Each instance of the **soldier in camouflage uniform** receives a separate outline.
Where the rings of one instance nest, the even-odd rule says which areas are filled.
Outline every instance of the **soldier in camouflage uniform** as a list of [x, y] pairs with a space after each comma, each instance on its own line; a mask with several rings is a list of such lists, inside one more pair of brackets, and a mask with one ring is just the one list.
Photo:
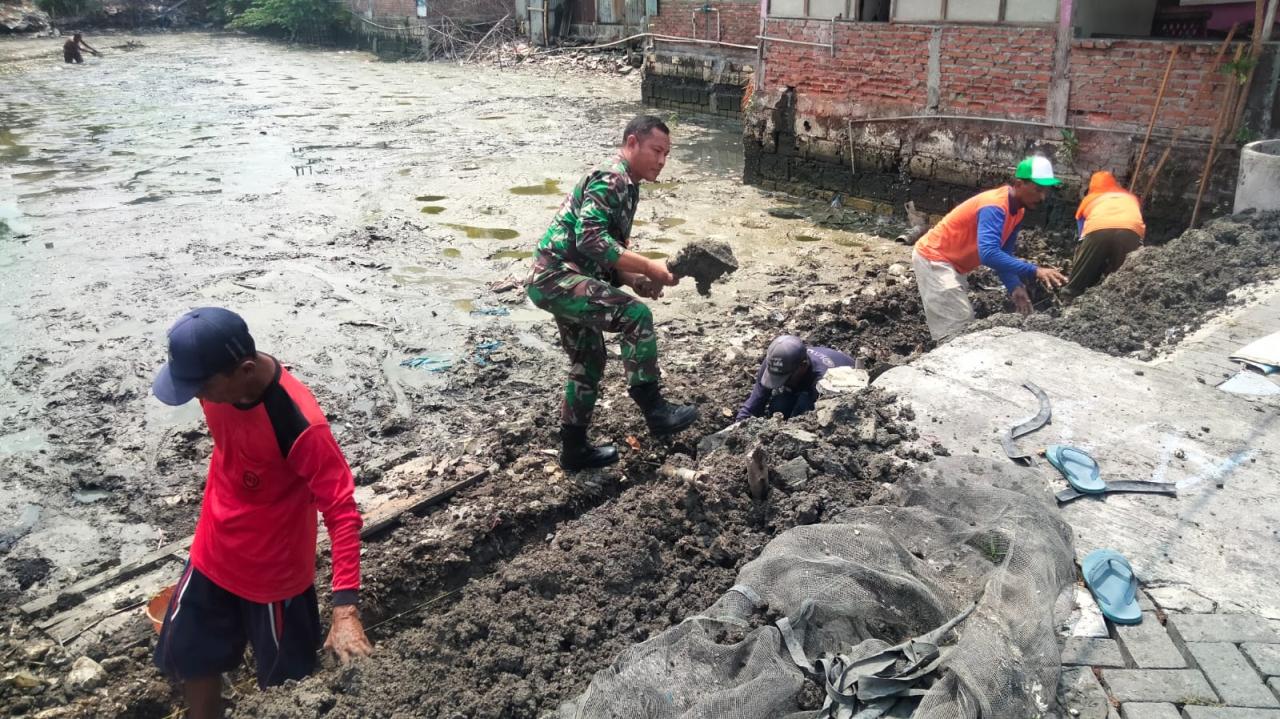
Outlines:
[[661, 398], [656, 339], [650, 308], [619, 288], [628, 285], [640, 296], [653, 299], [661, 297], [663, 287], [677, 284], [664, 263], [648, 259], [627, 249], [639, 195], [639, 180], [656, 181], [670, 148], [669, 129], [655, 116], [640, 116], [627, 125], [620, 154], [611, 161], [587, 174], [566, 198], [539, 244], [525, 291], [536, 306], [554, 314], [571, 367], [561, 411], [563, 447], [559, 463], [567, 470], [607, 466], [619, 459], [613, 446], [592, 447], [585, 438], [607, 358], [603, 332], [619, 332], [630, 394], [643, 411], [650, 430], [656, 434], [673, 434], [686, 428], [699, 417], [696, 406], [673, 406]]

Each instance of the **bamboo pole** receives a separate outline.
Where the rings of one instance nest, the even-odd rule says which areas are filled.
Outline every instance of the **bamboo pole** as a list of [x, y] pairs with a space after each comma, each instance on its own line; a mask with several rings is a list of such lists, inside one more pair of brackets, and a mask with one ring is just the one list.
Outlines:
[[[1164, 151], [1151, 176], [1141, 196], [1141, 201], [1145, 202], [1153, 188], [1158, 176], [1191, 116], [1201, 103], [1205, 90], [1209, 83], [1201, 84], [1192, 103], [1174, 133], [1169, 145]], [[1215, 59], [1211, 75], [1217, 72], [1222, 60], [1234, 37], [1239, 25], [1234, 22]]]
[[[1228, 108], [1232, 103], [1233, 93], [1241, 86], [1232, 78], [1228, 83], [1225, 90], [1225, 96], [1221, 105], [1211, 144], [1201, 177], [1190, 225], [1191, 230], [1196, 227], [1203, 198], [1207, 187], [1209, 175], [1217, 155], [1217, 149], [1220, 137], [1228, 131], [1231, 125], [1227, 124], [1228, 116]], [[1236, 52], [1233, 62], [1238, 61], [1242, 56], [1245, 47], [1241, 46]]]
[[1152, 111], [1149, 124], [1139, 156], [1130, 180], [1129, 189], [1131, 193], [1135, 188], [1138, 176], [1141, 171], [1147, 149], [1155, 124], [1169, 78], [1175, 61], [1180, 49], [1176, 43], [1171, 50], [1165, 73], [1158, 92]]

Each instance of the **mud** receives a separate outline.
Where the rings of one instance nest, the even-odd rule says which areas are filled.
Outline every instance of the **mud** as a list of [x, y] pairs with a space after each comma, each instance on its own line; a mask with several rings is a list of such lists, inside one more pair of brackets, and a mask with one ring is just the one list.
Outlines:
[[1048, 333], [1112, 355], [1136, 354], [1146, 360], [1176, 344], [1218, 312], [1246, 300], [1248, 286], [1280, 277], [1280, 213], [1249, 212], [1212, 221], [1202, 229], [1190, 230], [1161, 246], [1143, 248], [1130, 256], [1122, 267], [1067, 308], [1056, 307], [1028, 318], [1001, 314], [977, 326], [1013, 326]]
[[711, 284], [725, 275], [738, 270], [738, 264], [732, 249], [727, 243], [710, 241], [696, 241], [688, 244], [668, 263], [668, 267], [676, 278], [693, 278], [697, 292], [704, 296], [709, 296]]

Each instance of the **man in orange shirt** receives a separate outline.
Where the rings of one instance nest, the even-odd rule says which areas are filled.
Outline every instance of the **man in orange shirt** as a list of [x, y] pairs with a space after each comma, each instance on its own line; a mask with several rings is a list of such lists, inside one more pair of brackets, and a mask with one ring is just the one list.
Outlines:
[[1055, 288], [1067, 280], [1057, 269], [1041, 267], [1015, 259], [1017, 237], [1025, 211], [1046, 199], [1049, 188], [1061, 182], [1054, 177], [1051, 162], [1046, 158], [1037, 156], [1024, 159], [1018, 166], [1013, 184], [986, 191], [971, 198], [954, 209], [916, 243], [912, 261], [931, 337], [936, 341], [958, 334], [975, 318], [969, 297], [967, 275], [981, 264], [990, 267], [998, 273], [1018, 311], [1027, 316], [1034, 310], [1022, 278], [1031, 275]]
[[1080, 239], [1069, 279], [1063, 291], [1064, 299], [1070, 301], [1101, 281], [1104, 276], [1120, 268], [1128, 255], [1142, 246], [1146, 228], [1142, 217], [1139, 198], [1120, 187], [1110, 172], [1100, 171], [1092, 176], [1088, 193], [1080, 204], [1076, 217]]

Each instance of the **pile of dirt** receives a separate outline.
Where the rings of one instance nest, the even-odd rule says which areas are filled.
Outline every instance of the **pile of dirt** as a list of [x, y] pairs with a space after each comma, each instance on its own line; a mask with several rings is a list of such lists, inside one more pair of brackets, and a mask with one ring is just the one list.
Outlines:
[[[930, 452], [903, 446], [915, 435], [901, 423], [911, 412], [874, 388], [834, 402], [799, 421], [752, 420], [706, 440], [699, 459], [658, 449], [627, 452], [619, 468], [570, 480], [543, 461], [512, 463], [509, 483], [491, 499], [494, 511], [520, 511], [516, 505], [553, 500], [556, 485], [583, 480], [600, 482], [605, 500], [568, 521], [515, 528], [519, 515], [484, 514], [491, 535], [477, 540], [489, 553], [475, 554], [463, 573], [478, 577], [437, 605], [393, 623], [380, 633], [379, 654], [354, 670], [326, 670], [296, 686], [251, 695], [237, 705], [237, 715], [356, 717], [375, 715], [539, 717], [582, 690], [594, 672], [605, 667], [619, 652], [702, 610], [732, 584], [739, 567], [757, 555], [772, 536], [795, 525], [816, 523], [849, 507], [865, 504], [916, 460], [930, 459]], [[366, 562], [381, 585], [399, 574], [419, 574], [426, 564], [452, 559], [430, 536], [452, 513], [443, 508], [366, 551]], [[757, 503], [747, 495], [743, 454], [754, 445], [764, 449], [773, 488], [766, 503]], [[697, 469], [695, 478], [681, 479], [660, 471], [656, 465], [669, 463]], [[551, 434], [545, 428], [519, 439], [519, 448], [546, 446]], [[425, 602], [443, 587], [423, 588], [415, 597]]]
[[1014, 326], [1058, 336], [1115, 356], [1138, 352], [1145, 359], [1151, 359], [1157, 349], [1171, 347], [1219, 310], [1241, 301], [1239, 291], [1250, 284], [1280, 278], [1280, 212], [1248, 212], [1212, 221], [1202, 229], [1190, 230], [1162, 246], [1145, 248], [1129, 257], [1123, 267], [1064, 310], [1034, 315], [1028, 318], [1002, 314], [976, 324], [973, 331], [994, 326]]
[[708, 240], [693, 241], [681, 249], [668, 265], [669, 269], [677, 278], [690, 277], [695, 280], [696, 290], [700, 295], [709, 296], [711, 284], [725, 275], [736, 271], [739, 266], [731, 247], [727, 243]]

